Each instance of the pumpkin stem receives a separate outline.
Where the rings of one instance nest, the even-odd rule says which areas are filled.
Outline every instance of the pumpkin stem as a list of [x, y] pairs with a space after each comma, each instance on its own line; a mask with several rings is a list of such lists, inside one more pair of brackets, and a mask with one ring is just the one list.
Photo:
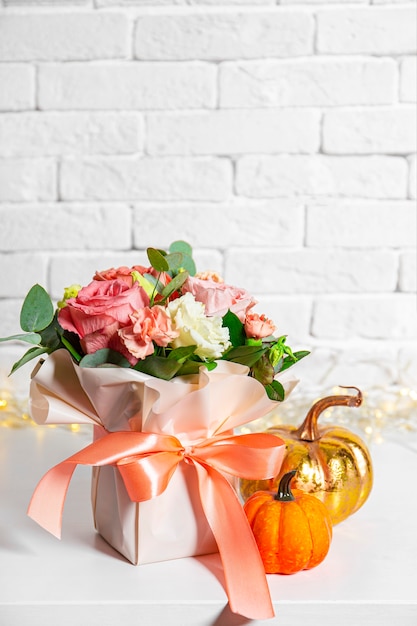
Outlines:
[[328, 408], [334, 406], [342, 406], [357, 407], [361, 405], [362, 401], [362, 393], [357, 387], [351, 386], [340, 386], [341, 388], [350, 389], [354, 389], [357, 391], [357, 395], [340, 395], [328, 396], [315, 402], [310, 409], [304, 421], [297, 430], [296, 433], [299, 438], [305, 441], [314, 441], [320, 438], [317, 422], [319, 415]]
[[286, 501], [294, 501], [295, 498], [291, 490], [290, 484], [292, 479], [296, 474], [296, 470], [293, 470], [285, 474], [284, 474], [280, 480], [277, 492], [274, 497], [274, 499], [281, 502]]

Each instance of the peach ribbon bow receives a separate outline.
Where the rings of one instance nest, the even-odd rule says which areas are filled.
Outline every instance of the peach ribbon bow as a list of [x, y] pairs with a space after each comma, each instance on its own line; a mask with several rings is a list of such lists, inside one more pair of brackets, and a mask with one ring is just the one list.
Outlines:
[[196, 468], [202, 506], [217, 543], [224, 570], [227, 593], [231, 610], [251, 619], [265, 619], [275, 616], [262, 562], [256, 543], [240, 502], [232, 486], [221, 472], [257, 479], [270, 478], [278, 474], [285, 448], [282, 441], [274, 435], [258, 433], [240, 435], [216, 436], [199, 442], [194, 445], [183, 446], [175, 436], [162, 434], [135, 432], [105, 432], [104, 436], [49, 470], [41, 480], [35, 490], [28, 508], [28, 515], [48, 531], [60, 538], [64, 503], [71, 478], [77, 464], [92, 466], [112, 465], [118, 468], [131, 500], [138, 502], [156, 497], [166, 489], [170, 479], [179, 463], [183, 461], [192, 464]]

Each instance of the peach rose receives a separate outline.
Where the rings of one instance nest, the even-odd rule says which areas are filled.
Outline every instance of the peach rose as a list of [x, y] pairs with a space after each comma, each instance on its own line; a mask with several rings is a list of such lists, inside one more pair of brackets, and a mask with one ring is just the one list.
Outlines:
[[81, 340], [81, 346], [86, 353], [93, 353], [99, 349], [108, 347], [117, 350], [121, 347], [117, 332], [121, 328], [131, 323], [130, 318], [131, 314], [149, 304], [149, 299], [144, 290], [136, 282], [130, 287], [123, 281], [117, 280], [95, 281], [95, 280], [78, 292], [77, 296], [66, 301], [66, 306], [59, 311], [58, 318], [59, 323], [64, 329], [77, 334]]
[[189, 277], [182, 287], [182, 293], [190, 292], [195, 297], [196, 301], [203, 303], [205, 306], [205, 314], [210, 317], [215, 316], [223, 317], [229, 309], [238, 316], [243, 324], [248, 310], [256, 304], [256, 300], [245, 290], [237, 287], [209, 280], [204, 280], [193, 277]]
[[276, 328], [272, 321], [265, 316], [264, 314], [260, 315], [256, 313], [248, 313], [245, 320], [244, 326], [245, 332], [247, 337], [259, 339], [266, 337], [271, 335]]
[[171, 319], [163, 307], [156, 305], [151, 308], [146, 307], [135, 312], [130, 317], [132, 324], [119, 330], [118, 334], [122, 343], [128, 351], [136, 360], [143, 359], [154, 352], [154, 343], [159, 346], [167, 346], [171, 341], [177, 337], [179, 333], [172, 328]]

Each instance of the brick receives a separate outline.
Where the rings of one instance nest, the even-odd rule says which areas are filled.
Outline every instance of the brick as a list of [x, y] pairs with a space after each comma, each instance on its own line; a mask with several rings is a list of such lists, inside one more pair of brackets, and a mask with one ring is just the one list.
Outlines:
[[381, 156], [359, 157], [300, 156], [244, 156], [237, 162], [236, 187], [238, 194], [250, 197], [312, 196], [346, 196], [368, 198], [405, 198], [407, 183], [407, 161], [400, 157], [389, 157]]
[[61, 170], [61, 185], [62, 197], [67, 200], [194, 200], [221, 201], [230, 196], [232, 189], [232, 175], [231, 164], [223, 159], [199, 159], [175, 158], [135, 159], [119, 157], [118, 158], [86, 159], [82, 161], [64, 161]]
[[236, 63], [226, 62], [220, 65], [219, 83], [220, 87], [220, 105], [225, 108], [243, 107], [318, 106], [365, 105], [389, 104], [397, 100], [397, 65], [393, 59], [368, 59], [360, 58], [346, 59], [318, 57], [311, 59], [249, 61]]
[[280, 294], [307, 294], [389, 292], [395, 290], [398, 276], [398, 257], [393, 251], [357, 251], [332, 249], [322, 250], [284, 250], [265, 247], [255, 248], [249, 249], [230, 249], [227, 258], [226, 273], [229, 283], [239, 284], [244, 276], [246, 289], [252, 292], [266, 293], [276, 293], [279, 289]]
[[[324, 5], [322, 4], [330, 5], [334, 4], [335, 5], [341, 4], [345, 4], [347, 0], [279, 0], [279, 4], [284, 5]], [[349, 4], [369, 4], [369, 0], [349, 0]]]
[[399, 385], [407, 390], [411, 398], [415, 397], [414, 394], [415, 386], [415, 382], [417, 379], [417, 342], [406, 342], [399, 351], [397, 360], [399, 373], [397, 379]]
[[417, 250], [415, 249], [412, 251], [407, 251], [401, 254], [400, 261], [400, 275], [399, 286], [401, 291], [415, 293], [417, 290]]
[[0, 201], [5, 202], [9, 201], [13, 202], [30, 201], [34, 201], [38, 200], [43, 201], [54, 200], [56, 197], [56, 165], [51, 159], [5, 159], [0, 161]]
[[135, 39], [135, 56], [140, 59], [151, 60], [188, 60], [193, 59], [218, 60], [297, 56], [307, 55], [313, 53], [314, 20], [308, 12], [283, 12], [267, 9], [261, 12], [201, 12], [149, 15], [142, 16], [137, 20]]
[[[138, 245], [141, 249], [120, 252], [108, 251], [75, 253], [71, 251], [66, 254], [55, 254], [51, 257], [49, 265], [49, 291], [54, 298], [61, 298], [64, 287], [76, 283], [84, 286], [90, 282], [97, 270], [104, 270], [111, 267], [142, 265], [148, 268], [149, 262], [145, 249], [150, 245], [169, 245], [175, 237], [168, 237], [167, 243], [160, 244], [158, 240], [158, 232], [154, 231], [151, 236], [145, 233]], [[222, 255], [217, 251], [207, 249], [201, 250], [193, 248], [193, 254], [198, 270], [212, 269], [222, 274]]]
[[335, 10], [319, 11], [317, 15], [317, 45], [318, 51], [323, 53], [350, 54], [411, 54], [416, 52], [415, 7], [397, 7], [393, 8], [385, 7], [362, 7]]
[[39, 105], [41, 109], [146, 109], [211, 108], [215, 106], [216, 98], [216, 68], [207, 63], [120, 63], [99, 65], [79, 64], [46, 64], [39, 68]]
[[[260, 314], [264, 314], [276, 324], [276, 333], [284, 335], [288, 335], [287, 344], [291, 346], [294, 350], [301, 349], [305, 349], [305, 342], [311, 339], [309, 335], [310, 327], [312, 304], [312, 299], [308, 296], [288, 296], [260, 295], [256, 294], [257, 304], [254, 311]], [[239, 286], [246, 287], [245, 282]], [[303, 342], [300, 346], [296, 343], [301, 341]]]
[[417, 159], [415, 155], [409, 159], [409, 198], [417, 198]]
[[314, 337], [324, 339], [347, 339], [352, 340], [358, 338], [386, 340], [388, 335], [391, 340], [417, 339], [416, 308], [415, 295], [397, 293], [388, 295], [376, 294], [368, 296], [328, 296], [317, 299], [313, 318], [312, 333]]
[[3, 0], [3, 4], [7, 7], [12, 7], [29, 6], [32, 8], [40, 8], [46, 6], [54, 6], [54, 7], [58, 5], [64, 7], [69, 5], [74, 6], [90, 5], [92, 0]]
[[0, 232], [0, 249], [6, 251], [43, 250], [100, 250], [107, 248], [115, 250], [129, 248], [131, 240], [131, 213], [129, 207], [121, 204], [113, 205], [109, 204], [101, 205], [73, 204], [58, 203], [60, 204], [16, 205], [12, 206], [6, 205], [0, 206], [0, 216], [3, 226]]
[[[302, 246], [304, 231], [304, 209], [303, 204], [288, 200], [276, 201], [268, 201], [239, 200], [233, 199], [229, 203], [209, 204], [150, 204], [137, 204], [134, 208], [134, 245], [138, 247], [152, 240], [154, 245], [166, 247], [175, 239], [185, 239], [197, 247], [210, 248], [215, 241], [216, 248], [225, 249], [236, 245], [245, 246], [263, 246], [266, 230], [269, 238], [283, 246]], [[161, 229], [160, 224], [170, 223], [170, 229]]]
[[33, 66], [21, 64], [0, 64], [0, 84], [4, 86], [0, 91], [0, 111], [17, 111], [31, 109], [35, 108], [35, 70]]
[[272, 153], [282, 152], [295, 153], [306, 153], [318, 151], [320, 142], [320, 115], [318, 111], [281, 109], [281, 110], [262, 109], [258, 110], [235, 111], [221, 110], [215, 111], [166, 114], [152, 114], [147, 117], [147, 151], [151, 154], [185, 154], [204, 155], [217, 154]]
[[106, 7], [123, 5], [134, 6], [147, 6], [186, 5], [204, 6], [243, 5], [275, 5], [277, 0], [95, 0], [95, 5], [98, 7]]
[[417, 82], [416, 78], [417, 74], [417, 56], [404, 57], [400, 63], [400, 100], [403, 102], [417, 102]]
[[67, 113], [33, 112], [35, 113], [3, 114], [0, 118], [0, 156], [43, 156], [89, 154], [123, 154], [142, 152], [144, 135], [142, 118], [139, 114], [122, 112], [116, 113], [89, 112], [85, 113]]
[[0, 278], [0, 298], [15, 298], [24, 297], [34, 283], [41, 283], [45, 284], [47, 264], [45, 256], [34, 253], [0, 253], [0, 265], [1, 269]]
[[333, 110], [324, 114], [323, 129], [323, 152], [331, 154], [374, 154], [378, 153], [387, 154], [401, 154], [406, 155], [416, 151], [417, 147], [417, 118], [415, 108], [402, 106], [393, 108], [376, 108], [344, 110]]
[[[96, 271], [104, 270], [113, 267], [127, 266], [130, 267], [137, 264], [148, 266], [149, 264], [146, 253], [137, 251], [120, 251], [100, 250], [100, 253], [97, 250], [80, 253], [69, 251], [65, 254], [55, 254], [50, 258], [49, 267], [49, 291], [53, 297], [58, 299], [62, 297], [64, 288], [72, 284], [76, 283], [84, 286], [90, 283]], [[113, 207], [113, 213], [117, 212], [118, 207]], [[148, 241], [148, 245], [154, 242]]]
[[[311, 397], [309, 402], [307, 398], [306, 410], [317, 398], [317, 389], [330, 390], [343, 384], [347, 385], [352, 384], [363, 390], [371, 390], [390, 386], [398, 379], [397, 364], [398, 347], [387, 341], [357, 339], [348, 341], [347, 349], [342, 341], [322, 342], [314, 342], [310, 355], [295, 366], [293, 371], [301, 381], [303, 389], [308, 389]], [[359, 420], [360, 415], [347, 411], [347, 418], [349, 418], [349, 428], [355, 429], [355, 414]]]
[[67, 61], [121, 58], [126, 58], [128, 51], [128, 21], [126, 16], [114, 13], [76, 13], [64, 12], [60, 14], [45, 13], [3, 14], [0, 24], [0, 60], [9, 61], [34, 60], [45, 61]]
[[375, 5], [379, 5], [392, 4], [392, 5], [397, 4], [406, 4], [410, 5], [416, 3], [417, 0], [371, 0], [371, 3]]
[[306, 220], [306, 245], [315, 247], [358, 248], [372, 249], [385, 247], [400, 248], [415, 246], [416, 218], [415, 203], [411, 202], [392, 201], [386, 202], [354, 202], [348, 200], [344, 203], [330, 203], [308, 206]]
[[[21, 332], [19, 321], [22, 304], [21, 298], [17, 299], [8, 299], [0, 299], [0, 337], [5, 337], [16, 334]], [[15, 343], [11, 344], [0, 345], [1, 364], [5, 367], [5, 373], [9, 373], [13, 363], [25, 353], [29, 346]], [[29, 373], [33, 370], [33, 361]], [[13, 384], [16, 382], [13, 376]]]

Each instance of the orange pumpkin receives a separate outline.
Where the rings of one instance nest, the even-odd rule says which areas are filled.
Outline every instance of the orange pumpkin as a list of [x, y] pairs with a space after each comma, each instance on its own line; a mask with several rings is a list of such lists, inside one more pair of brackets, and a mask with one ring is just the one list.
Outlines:
[[332, 526], [330, 514], [322, 502], [315, 497], [298, 490], [291, 490], [290, 483], [296, 473], [295, 469], [281, 477], [277, 493], [262, 491], [255, 492], [245, 503], [244, 509], [255, 538], [264, 566], [266, 573], [292, 574], [305, 569], [311, 569], [323, 561], [330, 547], [332, 536]]

